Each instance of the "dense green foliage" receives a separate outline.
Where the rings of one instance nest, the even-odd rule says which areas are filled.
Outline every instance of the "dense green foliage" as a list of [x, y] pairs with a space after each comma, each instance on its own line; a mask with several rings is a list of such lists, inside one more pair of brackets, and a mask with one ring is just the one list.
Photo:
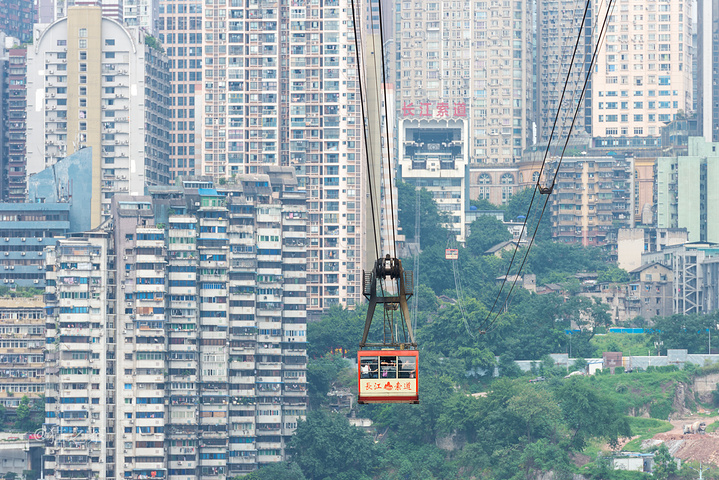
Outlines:
[[[611, 326], [610, 308], [599, 299], [577, 294], [583, 286], [575, 274], [582, 272], [598, 273], [598, 282], [627, 282], [629, 274], [610, 263], [604, 250], [549, 242], [545, 216], [522, 273], [535, 273], [539, 285], [559, 282], [570, 295], [536, 294], [517, 287], [505, 303], [506, 289], [495, 305], [501, 277], [506, 273], [512, 251], [498, 257], [483, 254], [488, 248], [511, 237], [505, 227], [492, 217], [481, 217], [472, 226], [470, 235], [455, 264], [444, 258], [449, 236], [430, 193], [421, 190], [421, 247], [418, 295], [419, 306], [416, 335], [420, 349], [420, 405], [367, 405], [356, 407], [355, 416], [373, 420], [372, 433], [350, 426], [344, 415], [325, 412], [332, 388], [354, 391], [357, 372], [347, 365], [355, 357], [365, 321], [365, 307], [351, 311], [336, 307], [308, 326], [309, 356], [307, 375], [312, 413], [299, 426], [291, 444], [293, 462], [264, 468], [249, 477], [253, 480], [294, 478], [311, 480], [342, 479], [390, 480], [423, 479], [532, 479], [552, 470], [557, 480], [578, 472], [592, 479], [619, 480], [647, 478], [643, 473], [611, 471], [607, 457], [595, 457], [599, 444], [616, 445], [621, 438], [639, 434], [639, 440], [628, 445], [637, 449], [640, 441], [669, 428], [667, 421], [678, 382], [688, 382], [692, 373], [707, 370], [695, 367], [680, 372], [673, 368], [652, 368], [650, 372], [567, 376], [570, 371], [586, 368], [585, 358], [597, 358], [606, 350], [640, 354], [664, 352], [668, 348], [688, 348], [692, 352], [706, 351], [707, 329], [719, 321], [710, 316], [654, 319], [656, 330], [648, 335], [594, 334]], [[399, 182], [399, 221], [409, 241], [414, 237], [416, 192], [413, 186]], [[478, 208], [503, 210], [507, 219], [523, 219], [533, 190], [525, 190], [500, 207], [476, 201]], [[559, 368], [548, 355], [565, 352], [577, 360], [574, 366]], [[660, 454], [659, 474], [671, 478], [675, 473]], [[592, 452], [592, 461], [582, 468], [575, 465], [576, 455]], [[374, 321], [369, 340], [381, 340], [381, 322]], [[533, 360], [531, 372], [523, 373], [514, 360]], [[519, 249], [512, 273], [516, 272], [526, 250]], [[538, 219], [529, 217], [530, 234]], [[632, 323], [647, 324], [647, 320], [636, 318]], [[537, 197], [534, 205], [541, 205], [545, 197]], [[687, 397], [687, 408], [696, 406]], [[414, 259], [403, 259], [406, 267]], [[461, 291], [454, 281], [461, 279]], [[496, 368], [500, 378], [492, 378]]]
[[31, 287], [18, 287], [12, 288], [5, 286], [0, 286], [0, 297], [16, 297], [29, 298], [45, 294], [44, 293], [44, 290], [39, 288]]
[[306, 420], [300, 424], [291, 442], [290, 449], [295, 460], [308, 479], [356, 480], [369, 479], [374, 470], [378, 467], [377, 459], [380, 455], [378, 448], [374, 443], [371, 438], [349, 424], [346, 418], [341, 416], [328, 414], [321, 410], [317, 410], [309, 413]]
[[15, 431], [32, 433], [41, 428], [44, 420], [45, 413], [44, 411], [45, 407], [44, 396], [30, 400], [27, 396], [23, 396], [16, 410], [16, 417], [13, 429]]
[[481, 216], [470, 225], [470, 234], [466, 242], [466, 248], [476, 257], [483, 255], [489, 248], [500, 243], [511, 239], [512, 235], [506, 227], [503, 222], [491, 216]]
[[655, 317], [654, 322], [654, 331], [650, 338], [650, 342], [662, 342], [660, 349], [663, 354], [668, 349], [682, 348], [686, 349], [691, 353], [708, 353], [710, 329], [714, 333], [717, 342], [716, 346], [719, 347], [719, 331], [716, 327], [719, 323], [719, 310], [710, 314], [704, 315], [693, 314], [689, 315], [674, 315], [667, 317]]

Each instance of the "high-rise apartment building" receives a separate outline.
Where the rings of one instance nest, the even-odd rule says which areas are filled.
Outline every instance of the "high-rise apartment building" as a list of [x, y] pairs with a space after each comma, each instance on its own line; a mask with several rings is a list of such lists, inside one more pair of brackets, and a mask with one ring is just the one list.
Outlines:
[[395, 46], [397, 51], [396, 103], [400, 123], [433, 120], [440, 123], [450, 121], [461, 122], [467, 133], [469, 164], [504, 164], [518, 162], [531, 139], [532, 118], [532, 27], [533, 19], [531, 2], [503, 0], [474, 1], [444, 1], [424, 0], [420, 2], [401, 1], [396, 4]]
[[[592, 76], [592, 132], [594, 137], [658, 137], [661, 133], [661, 127], [673, 120], [678, 112], [687, 112], [692, 106], [692, 60], [691, 56], [692, 36], [691, 4], [678, 0], [655, 2], [632, 0], [616, 5], [610, 18], [603, 47], [597, 58], [595, 70]], [[608, 4], [596, 1], [594, 7], [600, 24], [607, 13]], [[594, 28], [593, 41], [597, 45], [600, 28]]]
[[137, 27], [148, 34], [157, 35], [159, 31], [159, 22], [160, 16], [159, 14], [160, 0], [122, 0], [121, 4], [122, 12], [122, 22], [129, 27]]
[[658, 157], [656, 164], [656, 219], [658, 228], [687, 228], [689, 242], [719, 242], [719, 193], [715, 187], [719, 181], [719, 143], [706, 141], [701, 137], [690, 137], [688, 154], [674, 157]]
[[[537, 142], [544, 145], [549, 141], [556, 117], [556, 125], [552, 138], [552, 145], [563, 145], [571, 126], [588, 72], [593, 50], [592, 39], [593, 18], [591, 4], [587, 10], [581, 35], [579, 31], [586, 6], [569, 0], [538, 0], [537, 5], [537, 106], [536, 110]], [[591, 81], [586, 90], [572, 132], [573, 136], [584, 131], [591, 133]], [[564, 97], [561, 104], [562, 108], [557, 118], [563, 91]], [[571, 75], [567, 76], [571, 66]], [[564, 90], [565, 80], [567, 85]]]
[[202, 129], [202, 118], [204, 101], [203, 90], [203, 29], [202, 2], [197, 0], [174, 2], [162, 2], [159, 8], [159, 38], [163, 44], [169, 60], [171, 87], [170, 121], [172, 132], [170, 144], [170, 168], [173, 176], [181, 175], [186, 176], [195, 174], [196, 168], [200, 166]]
[[[586, 246], [604, 245], [616, 242], [619, 226], [629, 226], [632, 211], [633, 171], [631, 159], [615, 159], [611, 157], [563, 157], [561, 166], [550, 202], [552, 229], [552, 236], [558, 241], [569, 243], [576, 243]], [[553, 172], [557, 167], [557, 158], [552, 158], [548, 163], [549, 171]]]
[[719, 73], [719, 0], [698, 0], [697, 7], [697, 36], [696, 61], [697, 69], [695, 73], [695, 79], [697, 91], [696, 107], [700, 133], [707, 142], [719, 142], [719, 87], [715, 80]]
[[23, 42], [28, 42], [32, 40], [32, 28], [35, 17], [35, 12], [33, 0], [4, 0], [0, 5], [0, 32], [19, 39]]
[[45, 306], [42, 296], [29, 297], [0, 298], [0, 404], [6, 407], [17, 407], [24, 395], [31, 398], [37, 397], [44, 393], [45, 387], [44, 358], [45, 336]]
[[102, 16], [113, 19], [119, 22], [123, 22], [123, 15], [124, 11], [123, 4], [123, 0], [37, 0], [36, 5], [37, 5], [38, 19], [36, 23], [43, 24], [48, 24], [69, 16], [69, 8], [75, 6], [99, 6], [102, 11]]
[[[221, 189], [212, 188], [212, 183], [201, 179], [181, 179], [179, 187], [150, 187], [151, 196], [116, 195], [113, 200], [113, 224], [108, 231], [61, 241], [48, 257], [49, 367], [48, 421], [58, 431], [45, 472], [50, 479], [69, 478], [68, 470], [83, 472], [83, 478], [162, 478], [184, 480], [189, 477], [222, 480], [247, 473], [264, 464], [284, 460], [286, 443], [306, 411], [306, 287], [307, 213], [305, 192], [299, 191], [291, 169], [276, 167], [265, 174], [243, 175]], [[96, 427], [101, 428], [104, 450], [93, 455]], [[79, 443], [85, 451], [72, 453]], [[95, 456], [104, 459], [105, 463], [91, 460]]]
[[0, 161], [0, 200], [7, 202], [23, 202], [26, 198], [26, 103], [27, 85], [26, 48], [13, 48], [5, 51], [3, 57], [0, 61], [4, 70], [1, 101], [2, 121], [0, 147], [2, 154]]
[[258, 172], [264, 165], [294, 166], [299, 182], [298, 188], [308, 192], [309, 226], [308, 274], [310, 310], [320, 311], [337, 304], [354, 305], [360, 301], [361, 254], [364, 207], [362, 180], [360, 103], [351, 12], [347, 0], [324, 0], [316, 4], [302, 0], [285, 4], [272, 0], [228, 4], [187, 2], [165, 4], [162, 16], [160, 39], [172, 59], [175, 134], [173, 159], [175, 172], [193, 172], [216, 178]]
[[70, 205], [58, 203], [0, 203], [0, 285], [11, 287], [28, 287], [43, 288], [45, 284], [44, 257], [46, 247], [54, 246], [58, 237], [65, 236], [70, 230]]
[[110, 255], [110, 235], [102, 230], [79, 237], [60, 240], [56, 247], [47, 251], [46, 325], [45, 390], [46, 423], [50, 430], [50, 444], [45, 448], [44, 473], [48, 479], [73, 478], [114, 478], [114, 456], [118, 447], [116, 409], [116, 326], [115, 321], [116, 295], [114, 255]]
[[110, 215], [110, 201], [114, 193], [142, 194], [146, 185], [169, 184], [169, 76], [166, 57], [161, 51], [145, 42], [145, 34], [137, 29], [127, 29], [114, 20], [103, 17], [100, 7], [68, 7], [68, 16], [48, 26], [35, 26], [36, 41], [28, 51], [28, 136], [38, 140], [27, 144], [28, 174], [38, 172], [82, 148], [91, 146], [93, 159], [92, 198], [92, 225], [96, 226]]

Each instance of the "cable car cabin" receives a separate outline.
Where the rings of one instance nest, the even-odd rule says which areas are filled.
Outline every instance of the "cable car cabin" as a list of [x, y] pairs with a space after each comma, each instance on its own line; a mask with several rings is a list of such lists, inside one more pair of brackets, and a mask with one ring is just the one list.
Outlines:
[[359, 386], [358, 403], [362, 404], [373, 403], [419, 403], [418, 390], [418, 350], [360, 350], [358, 354], [358, 378]]

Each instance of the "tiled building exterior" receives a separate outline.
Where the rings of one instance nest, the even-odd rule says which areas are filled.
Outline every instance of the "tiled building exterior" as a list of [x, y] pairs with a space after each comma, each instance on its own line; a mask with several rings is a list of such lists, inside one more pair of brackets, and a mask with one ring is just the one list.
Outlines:
[[444, 1], [424, 0], [420, 2], [396, 2], [395, 46], [397, 51], [396, 103], [399, 119], [434, 120], [452, 119], [463, 121], [468, 135], [468, 152], [470, 164], [509, 164], [521, 161], [522, 153], [531, 140], [532, 104], [532, 13], [531, 2], [502, 0], [474, 1]]
[[294, 166], [300, 189], [307, 191], [310, 235], [308, 274], [310, 310], [319, 312], [337, 304], [354, 305], [360, 301], [360, 267], [363, 238], [361, 233], [365, 208], [363, 200], [360, 105], [351, 10], [346, 0], [324, 0], [316, 4], [302, 0], [284, 3], [273, 0], [248, 2], [210, 3], [182, 2], [165, 5], [161, 13], [160, 38], [172, 61], [173, 89], [176, 136], [173, 142], [173, 169], [177, 172], [228, 178], [236, 175], [257, 173], [263, 165]]
[[3, 202], [24, 202], [26, 197], [26, 106], [27, 84], [26, 55], [26, 48], [13, 48], [7, 50], [3, 63], [4, 70], [2, 104], [2, 132], [3, 138], [0, 142], [2, 150], [2, 159], [0, 175], [0, 194]]
[[[562, 145], [569, 132], [588, 72], [593, 50], [592, 33], [594, 20], [591, 3], [587, 9], [583, 30], [579, 36], [579, 29], [584, 15], [585, 5], [569, 0], [538, 0], [537, 5], [537, 97], [536, 121], [537, 125], [537, 141], [545, 146], [552, 136], [552, 146]], [[572, 131], [573, 136], [585, 130], [591, 134], [591, 81], [585, 92]], [[565, 80], [567, 84], [559, 116], [557, 116]], [[555, 118], [557, 118], [555, 130], [552, 134]], [[571, 65], [571, 75], [567, 76]], [[576, 54], [572, 55], [576, 46]]]
[[44, 393], [45, 387], [44, 356], [45, 336], [45, 306], [42, 296], [25, 298], [19, 297], [12, 298], [8, 297], [0, 299], [0, 404], [6, 407], [17, 407], [23, 396], [31, 397], [38, 397]]
[[[616, 242], [617, 229], [622, 226], [628, 226], [630, 222], [633, 186], [632, 164], [630, 160], [601, 157], [580, 156], [582, 157], [564, 157], [550, 201], [550, 207], [552, 226], [552, 235], [555, 240], [568, 243], [578, 243], [585, 246], [603, 245]], [[555, 170], [557, 159], [549, 159], [550, 172]]]
[[[632, 0], [621, 4], [614, 8], [609, 21], [603, 48], [597, 59], [592, 79], [592, 132], [594, 137], [659, 137], [663, 126], [674, 119], [677, 112], [686, 112], [692, 109], [692, 17], [691, 4], [680, 0], [649, 2], [641, 0]], [[595, 0], [593, 8], [600, 20], [607, 14], [607, 4]], [[596, 46], [601, 29], [595, 28], [593, 42]]]
[[115, 193], [143, 194], [145, 185], [166, 184], [170, 181], [168, 105], [169, 79], [166, 56], [145, 43], [145, 34], [136, 29], [129, 29], [103, 15], [99, 6], [68, 7], [68, 16], [47, 26], [36, 25], [35, 30], [38, 39], [28, 52], [29, 83], [27, 108], [28, 136], [42, 139], [28, 145], [28, 174], [36, 173], [83, 147], [92, 147], [93, 164], [92, 195], [95, 200], [91, 206], [93, 227], [109, 217], [111, 197]]
[[[152, 197], [117, 195], [113, 201], [114, 227], [102, 237], [63, 240], [48, 257], [48, 278], [53, 277], [49, 315], [60, 326], [47, 330], [55, 351], [49, 355], [48, 372], [60, 372], [47, 381], [53, 398], [48, 402], [49, 422], [58, 425], [60, 438], [52, 444], [55, 454], [45, 466], [48, 478], [74, 478], [71, 471], [104, 478], [227, 479], [256, 469], [260, 465], [285, 459], [285, 443], [306, 411], [306, 261], [307, 215], [305, 193], [298, 190], [291, 170], [277, 168], [265, 174], [244, 176], [222, 189], [185, 186], [152, 189]], [[90, 440], [86, 448], [93, 449], [95, 423], [107, 428], [98, 462], [89, 455], [71, 455], [62, 442], [67, 423], [74, 422], [73, 440]], [[108, 270], [97, 269], [92, 257], [85, 259], [85, 247], [93, 249], [98, 260], [108, 251]], [[74, 330], [63, 331], [64, 313], [73, 312]], [[96, 326], [97, 301], [105, 301], [107, 312]], [[81, 298], [65, 307], [62, 298]], [[167, 218], [156, 224], [158, 211]], [[72, 387], [90, 390], [75, 393]]]
[[4, 0], [0, 5], [0, 32], [19, 39], [23, 42], [27, 42], [32, 40], [32, 28], [35, 17], [35, 12], [34, 5], [32, 0]]

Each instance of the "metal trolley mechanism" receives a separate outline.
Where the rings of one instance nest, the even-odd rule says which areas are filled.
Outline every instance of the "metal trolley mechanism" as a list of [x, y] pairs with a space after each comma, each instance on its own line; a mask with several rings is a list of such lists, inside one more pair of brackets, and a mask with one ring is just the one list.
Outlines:
[[[411, 271], [405, 271], [400, 260], [387, 255], [377, 260], [371, 272], [363, 272], [363, 294], [369, 302], [358, 358], [358, 403], [419, 403], [418, 390], [418, 351], [409, 315], [408, 300], [413, 294], [413, 275]], [[368, 343], [368, 336], [377, 305], [381, 305], [383, 313], [383, 338], [381, 343]]]

